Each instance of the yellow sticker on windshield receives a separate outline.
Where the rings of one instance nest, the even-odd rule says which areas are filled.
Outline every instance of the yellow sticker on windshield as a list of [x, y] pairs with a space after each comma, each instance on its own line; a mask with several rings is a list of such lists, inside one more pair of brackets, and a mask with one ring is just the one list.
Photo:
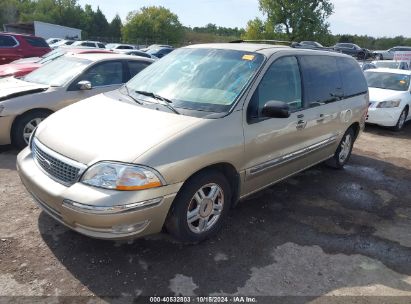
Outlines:
[[406, 81], [402, 80], [400, 80], [400, 84], [406, 84]]
[[255, 57], [256, 56], [248, 54], [246, 55], [245, 55], [241, 58], [244, 60], [252, 61]]

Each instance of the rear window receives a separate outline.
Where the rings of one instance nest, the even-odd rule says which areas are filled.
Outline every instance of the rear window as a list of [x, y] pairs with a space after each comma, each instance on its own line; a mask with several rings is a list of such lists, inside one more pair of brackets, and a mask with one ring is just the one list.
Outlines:
[[12, 37], [10, 36], [0, 35], [0, 48], [13, 47], [17, 45], [18, 44], [16, 40]]
[[42, 47], [49, 48], [49, 46], [44, 39], [36, 37], [27, 37], [23, 36], [23, 39], [32, 46], [35, 47]]
[[347, 98], [355, 96], [366, 93], [368, 89], [367, 83], [361, 69], [355, 60], [348, 58], [336, 58], [340, 72], [343, 86], [344, 97]]
[[332, 56], [301, 56], [301, 62], [303, 74], [305, 99], [308, 106], [311, 107], [323, 105], [337, 100], [343, 96], [342, 85], [339, 69], [337, 65], [336, 58]]

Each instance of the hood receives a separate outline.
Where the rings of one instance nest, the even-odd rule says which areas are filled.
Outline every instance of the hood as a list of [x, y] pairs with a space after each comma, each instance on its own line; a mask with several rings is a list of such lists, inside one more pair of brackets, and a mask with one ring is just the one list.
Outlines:
[[0, 101], [20, 96], [41, 92], [47, 90], [50, 86], [40, 84], [32, 83], [21, 80], [11, 77], [8, 77], [0, 79]]
[[0, 77], [11, 76], [23, 76], [40, 67], [41, 65], [42, 64], [34, 63], [26, 63], [16, 64], [12, 63], [10, 64], [0, 65]]
[[49, 148], [67, 157], [87, 165], [103, 160], [108, 160], [132, 163], [136, 158], [148, 150], [193, 125], [203, 120], [203, 119], [150, 109], [137, 105], [110, 98], [104, 94], [100, 94], [72, 105], [57, 112], [50, 116], [41, 124], [36, 132], [36, 138]]
[[396, 99], [401, 98], [403, 94], [408, 92], [391, 90], [385, 89], [375, 88], [369, 87], [370, 102], [377, 102], [386, 101], [392, 99]]

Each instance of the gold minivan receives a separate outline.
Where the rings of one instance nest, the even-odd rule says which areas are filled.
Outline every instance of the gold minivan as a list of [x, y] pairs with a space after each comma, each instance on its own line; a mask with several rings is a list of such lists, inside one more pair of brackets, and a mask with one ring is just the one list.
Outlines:
[[77, 232], [93, 237], [105, 239], [120, 239], [133, 238], [160, 232], [163, 228], [179, 240], [186, 242], [198, 242], [211, 236], [221, 228], [229, 210], [240, 200], [251, 194], [318, 163], [325, 161], [337, 168], [342, 168], [349, 158], [355, 140], [363, 128], [369, 101], [367, 84], [358, 63], [351, 57], [334, 52], [296, 49], [291, 47], [263, 44], [232, 43], [195, 45], [178, 49], [148, 67], [119, 89], [86, 99], [53, 114], [43, 121], [32, 135], [28, 147], [18, 155], [17, 166], [22, 181], [42, 209], [55, 219]]

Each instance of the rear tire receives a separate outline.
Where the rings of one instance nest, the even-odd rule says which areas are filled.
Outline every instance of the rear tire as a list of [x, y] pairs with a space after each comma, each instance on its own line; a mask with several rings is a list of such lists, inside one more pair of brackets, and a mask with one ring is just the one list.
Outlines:
[[177, 195], [166, 220], [165, 226], [167, 231], [174, 237], [180, 241], [186, 243], [198, 243], [216, 234], [221, 228], [230, 208], [231, 196], [231, 190], [228, 182], [224, 175], [217, 171], [211, 170], [206, 170], [190, 178], [183, 186]]
[[342, 169], [349, 159], [350, 158], [354, 143], [355, 138], [355, 134], [353, 128], [349, 128], [346, 132], [341, 140], [333, 157], [326, 161], [326, 164], [331, 167], [337, 169]]
[[28, 112], [30, 113], [25, 114], [17, 119], [13, 126], [12, 135], [12, 142], [14, 146], [21, 149], [27, 146], [29, 138], [31, 134], [38, 125], [46, 118], [51, 114], [45, 111], [37, 110], [39, 111]]

